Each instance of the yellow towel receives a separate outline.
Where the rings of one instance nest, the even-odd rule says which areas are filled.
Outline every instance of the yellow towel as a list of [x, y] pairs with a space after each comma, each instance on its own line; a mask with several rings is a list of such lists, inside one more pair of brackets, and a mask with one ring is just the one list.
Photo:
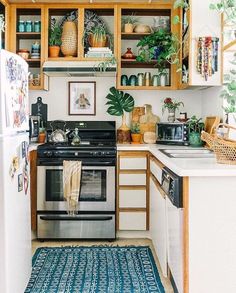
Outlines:
[[78, 203], [79, 194], [80, 190], [81, 172], [82, 162], [80, 161], [63, 161], [63, 181], [64, 197], [67, 202], [68, 211], [67, 209], [68, 214], [73, 215], [77, 212], [76, 211]]

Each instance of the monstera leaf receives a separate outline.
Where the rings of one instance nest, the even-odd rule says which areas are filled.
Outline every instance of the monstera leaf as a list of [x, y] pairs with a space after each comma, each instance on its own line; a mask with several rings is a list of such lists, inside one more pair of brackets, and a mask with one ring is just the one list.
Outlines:
[[108, 100], [106, 104], [107, 105], [109, 105], [107, 112], [111, 115], [117, 116], [121, 116], [125, 113], [123, 112], [130, 112], [133, 110], [134, 106], [134, 101], [133, 97], [129, 94], [122, 91], [117, 90], [115, 87], [111, 87], [110, 90], [110, 92], [106, 97]]

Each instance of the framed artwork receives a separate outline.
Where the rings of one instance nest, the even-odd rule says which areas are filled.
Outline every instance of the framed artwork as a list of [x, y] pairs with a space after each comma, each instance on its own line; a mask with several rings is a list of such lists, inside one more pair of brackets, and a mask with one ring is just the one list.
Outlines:
[[69, 115], [95, 115], [96, 113], [96, 82], [91, 81], [75, 81], [73, 82], [69, 82]]

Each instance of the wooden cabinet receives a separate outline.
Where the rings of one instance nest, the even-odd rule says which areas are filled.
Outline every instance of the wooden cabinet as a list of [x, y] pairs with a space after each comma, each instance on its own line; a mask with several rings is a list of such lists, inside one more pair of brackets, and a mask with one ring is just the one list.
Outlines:
[[[128, 90], [169, 89], [173, 89], [177, 87], [177, 78], [176, 67], [167, 62], [161, 64], [157, 60], [162, 53], [159, 49], [157, 46], [148, 61], [146, 57], [142, 60], [136, 59], [137, 55], [140, 55], [140, 47], [137, 46], [140, 41], [144, 38], [150, 36], [154, 33], [153, 29], [157, 32], [162, 28], [168, 31], [177, 31], [177, 26], [172, 25], [172, 4], [167, 2], [168, 3], [150, 4], [146, 5], [140, 4], [123, 5], [118, 6], [118, 17], [117, 22], [118, 30], [117, 39], [118, 37], [117, 68], [117, 89]], [[131, 16], [137, 17], [137, 23], [133, 32], [125, 32], [123, 21], [124, 19]], [[126, 57], [125, 53], [130, 48], [134, 55], [132, 59]], [[146, 52], [142, 55], [147, 55]]]
[[[175, 14], [180, 14], [180, 33], [182, 46], [180, 60], [181, 60], [182, 74], [180, 74], [179, 88], [182, 89], [193, 86], [201, 87], [212, 86], [220, 86], [222, 83], [222, 50], [221, 46], [222, 42], [221, 23], [221, 18], [219, 14], [210, 9], [211, 0], [205, 0], [199, 5], [199, 0], [186, 0], [190, 7], [187, 9], [182, 9], [180, 11], [175, 10]], [[220, 40], [212, 43], [209, 47], [209, 38], [200, 50], [201, 43], [199, 42], [199, 38], [205, 38], [210, 37], [214, 40], [218, 39]], [[209, 61], [203, 56], [205, 51], [205, 56], [210, 53]], [[204, 74], [206, 68], [209, 68], [208, 73]], [[200, 55], [200, 61], [198, 64], [197, 62]], [[214, 50], [212, 49], [216, 46], [219, 47]], [[214, 58], [210, 59], [212, 55]], [[211, 53], [214, 51], [215, 54]], [[218, 57], [216, 61], [216, 56]]]
[[12, 24], [10, 27], [11, 34], [10, 41], [10, 50], [16, 53], [20, 51], [24, 50], [29, 52], [28, 57], [26, 59], [29, 65], [29, 88], [32, 90], [38, 90], [43, 89], [43, 78], [42, 67], [44, 60], [44, 55], [45, 51], [44, 40], [45, 42], [44, 33], [45, 27], [44, 10], [42, 5], [38, 5], [36, 4], [32, 5], [11, 5], [11, 14]]
[[117, 230], [149, 230], [149, 161], [148, 159], [149, 153], [144, 151], [137, 152], [135, 151], [118, 151], [117, 190]]
[[153, 171], [150, 171], [150, 231], [153, 244], [164, 276], [167, 276], [167, 233], [166, 212], [166, 203], [165, 194], [160, 185], [160, 178], [159, 174], [163, 167], [162, 163], [161, 163], [155, 158], [151, 156], [150, 159], [150, 169]]
[[36, 232], [37, 214], [37, 150], [34, 150], [30, 152], [30, 190], [31, 208], [31, 229]]

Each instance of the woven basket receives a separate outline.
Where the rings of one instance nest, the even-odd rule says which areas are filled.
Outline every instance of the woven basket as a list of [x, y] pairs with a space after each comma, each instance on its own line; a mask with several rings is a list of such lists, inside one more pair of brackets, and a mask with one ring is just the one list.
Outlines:
[[216, 158], [218, 163], [225, 164], [236, 165], [236, 141], [228, 139], [230, 129], [236, 130], [236, 128], [232, 126], [225, 124], [220, 123], [222, 124], [219, 124], [216, 130], [216, 134], [219, 127], [223, 127], [226, 131], [226, 132], [223, 137], [219, 137], [221, 136], [215, 134], [213, 135], [206, 132], [202, 131], [201, 138], [204, 142], [205, 141], [214, 152], [216, 154]]

